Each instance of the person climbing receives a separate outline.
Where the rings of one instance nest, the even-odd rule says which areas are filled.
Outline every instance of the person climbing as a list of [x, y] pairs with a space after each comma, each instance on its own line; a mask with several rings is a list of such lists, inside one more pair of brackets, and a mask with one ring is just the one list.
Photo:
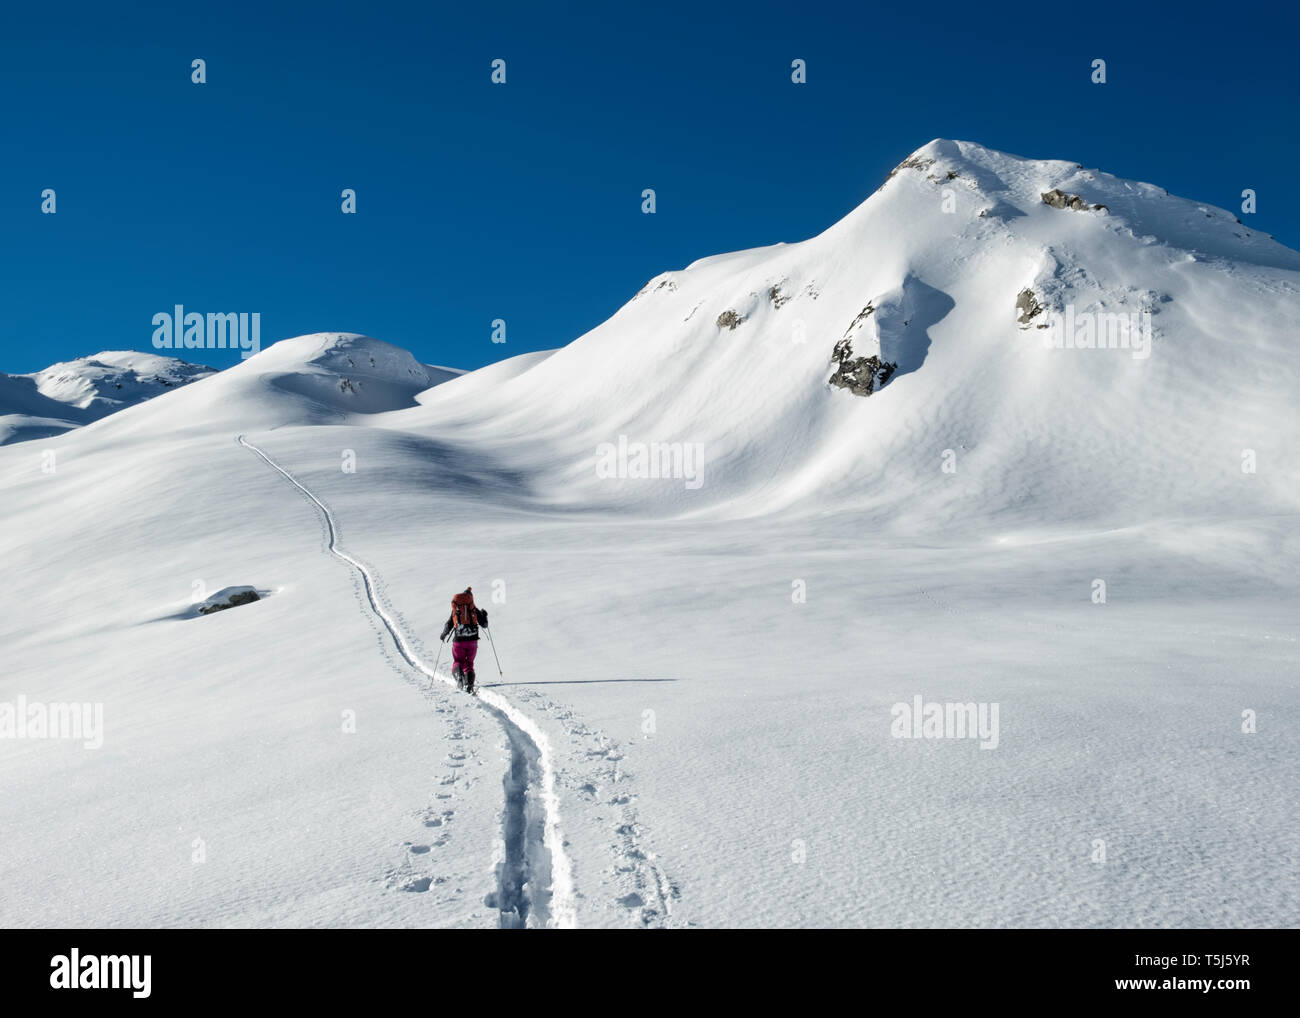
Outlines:
[[467, 587], [464, 592], [453, 596], [451, 606], [451, 613], [439, 638], [445, 643], [451, 633], [453, 658], [453, 676], [456, 680], [458, 687], [472, 694], [475, 680], [474, 662], [478, 648], [479, 626], [487, 627], [488, 623], [487, 611], [475, 606], [471, 587]]

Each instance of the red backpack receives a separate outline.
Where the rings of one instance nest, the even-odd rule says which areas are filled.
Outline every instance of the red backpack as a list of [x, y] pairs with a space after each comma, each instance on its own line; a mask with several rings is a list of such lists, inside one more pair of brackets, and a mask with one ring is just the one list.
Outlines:
[[477, 610], [473, 598], [471, 589], [467, 588], [465, 592], [452, 596], [452, 621], [454, 627], [469, 626], [478, 626]]

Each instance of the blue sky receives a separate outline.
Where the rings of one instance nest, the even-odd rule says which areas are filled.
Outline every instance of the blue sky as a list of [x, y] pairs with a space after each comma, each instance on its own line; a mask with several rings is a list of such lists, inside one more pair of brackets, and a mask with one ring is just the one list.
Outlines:
[[[152, 316], [182, 303], [188, 311], [260, 312], [263, 343], [316, 330], [360, 331], [408, 348], [424, 361], [471, 368], [511, 355], [564, 344], [608, 317], [651, 277], [705, 255], [815, 235], [864, 200], [898, 161], [933, 137], [968, 139], [1025, 156], [1071, 159], [1236, 211], [1247, 186], [1260, 196], [1252, 225], [1300, 248], [1297, 28], [1295, 9], [1088, 5], [1053, 11], [1040, 5], [840, 4], [242, 3], [10, 5], [0, 43], [0, 295], [0, 371], [22, 372], [103, 349], [151, 349]], [[340, 213], [342, 188], [357, 190], [358, 215]], [[236, 355], [204, 351], [189, 358], [227, 367]], [[790, 61], [807, 60], [808, 84], [791, 84]], [[207, 60], [207, 84], [190, 83], [192, 59]], [[507, 60], [507, 84], [490, 83], [492, 59]], [[1107, 60], [1107, 84], [1090, 83], [1092, 59]], [[657, 190], [657, 214], [641, 214], [641, 191]], [[43, 189], [56, 189], [57, 214], [40, 214]], [[507, 344], [491, 343], [491, 321], [507, 321]]]

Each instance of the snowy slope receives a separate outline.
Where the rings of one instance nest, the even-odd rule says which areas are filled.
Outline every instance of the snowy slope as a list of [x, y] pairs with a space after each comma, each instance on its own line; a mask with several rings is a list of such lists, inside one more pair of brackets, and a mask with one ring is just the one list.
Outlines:
[[[439, 925], [481, 925], [487, 910], [475, 889], [496, 836], [500, 786], [486, 723], [477, 715], [422, 696], [390, 648], [382, 647], [356, 576], [321, 552], [322, 531], [312, 508], [220, 427], [223, 419], [272, 428], [287, 422], [341, 419], [339, 407], [401, 406], [438, 376], [386, 344], [337, 334], [269, 350], [259, 370], [243, 365], [114, 414], [64, 437], [7, 448], [0, 460], [0, 503], [9, 529], [0, 541], [12, 583], [0, 626], [6, 661], [0, 699], [101, 703], [108, 733], [102, 750], [86, 751], [79, 742], [1, 741], [4, 870], [31, 878], [27, 891], [6, 899], [6, 916], [19, 925], [292, 925], [426, 923], [426, 895], [448, 903]], [[261, 601], [204, 617], [193, 606], [221, 589], [246, 584], [263, 593]], [[464, 844], [460, 866], [439, 872], [444, 888], [427, 871], [431, 845]], [[341, 390], [316, 385], [328, 363], [348, 371], [328, 376]]]
[[[655, 278], [608, 322], [559, 351], [521, 356], [451, 380], [381, 341], [336, 332], [286, 340], [235, 367], [63, 436], [0, 449], [0, 553], [10, 565], [0, 702], [18, 695], [104, 703], [105, 748], [0, 740], [0, 817], [7, 912], [15, 925], [707, 925], [1291, 926], [1300, 920], [1295, 705], [1298, 587], [1295, 333], [1300, 257], [1218, 210], [1070, 163], [1019, 159], [960, 141], [923, 147], [856, 211], [812, 240], [709, 258]], [[495, 648], [479, 648], [480, 702], [430, 679], [449, 595], [470, 583], [491, 614]], [[1063, 309], [1152, 312], [1151, 353], [1045, 348], [1042, 318]], [[1000, 705], [999, 744], [895, 738], [891, 709], [914, 698]], [[701, 445], [698, 479], [601, 476], [598, 450], [621, 440]], [[869, 397], [830, 386], [832, 351], [847, 335], [855, 353], [898, 362], [898, 372]], [[267, 594], [256, 603], [197, 618], [192, 602], [242, 584]], [[1017, 302], [1027, 288], [1044, 312], [1018, 322]], [[1086, 210], [1044, 203], [1052, 189], [1079, 196]]]
[[208, 376], [182, 390], [165, 393], [151, 404], [128, 407], [86, 429], [88, 438], [96, 447], [121, 441], [127, 436], [148, 436], [154, 427], [165, 426], [173, 433], [181, 431], [210, 432], [214, 429], [274, 428], [292, 424], [353, 423], [378, 413], [416, 406], [417, 396], [462, 374], [459, 370], [421, 364], [408, 352], [381, 341], [349, 332], [307, 335], [280, 342], [233, 367]]
[[[400, 425], [478, 434], [486, 422], [545, 483], [547, 499], [733, 515], [798, 507], [822, 512], [828, 503], [868, 510], [879, 525], [945, 527], [983, 518], [1028, 525], [1050, 504], [1079, 519], [1125, 521], [1135, 512], [1213, 512], [1226, 499], [1249, 498], [1259, 512], [1293, 511], [1297, 500], [1296, 359], [1290, 355], [1300, 304], [1300, 257], [1220, 210], [1070, 163], [1019, 159], [964, 142], [935, 141], [917, 151], [863, 206], [812, 240], [705, 259], [655, 278], [609, 321], [529, 370], [503, 383], [473, 376], [437, 392]], [[1152, 312], [1151, 356], [1139, 360], [1125, 350], [1045, 350], [1042, 331], [1017, 324], [1016, 297], [1028, 286], [1045, 305], [1083, 311]], [[698, 489], [641, 482], [613, 486], [595, 475], [595, 449], [622, 434], [641, 442], [693, 442], [703, 446], [708, 481]], [[871, 304], [858, 352], [869, 353], [876, 334], [900, 373], [869, 399], [827, 387], [832, 350]], [[1040, 196], [1055, 187], [1110, 207], [1108, 213], [1052, 208]], [[1272, 465], [1243, 485], [1240, 462], [1243, 447]], [[941, 454], [950, 447], [958, 456], [956, 475], [939, 473]], [[742, 318], [733, 330], [717, 323], [728, 310]]]
[[137, 352], [107, 352], [55, 365], [30, 375], [0, 376], [0, 427], [0, 442], [52, 435], [73, 426], [88, 424], [199, 381], [208, 380], [217, 383], [204, 388], [204, 399], [198, 400], [207, 417], [191, 421], [199, 426], [209, 425], [233, 386], [267, 387], [291, 395], [302, 410], [299, 421], [326, 420], [414, 405], [416, 395], [464, 373], [457, 369], [420, 364], [407, 351], [355, 334], [304, 337], [276, 345], [250, 370], [243, 364], [224, 372], [172, 358]]
[[52, 399], [86, 412], [87, 419], [93, 420], [215, 373], [214, 369], [174, 358], [133, 351], [106, 351], [93, 356], [56, 364], [26, 377], [31, 378], [40, 392]]
[[42, 394], [29, 377], [0, 374], [0, 445], [58, 434], [82, 423], [83, 418], [80, 412]]
[[214, 369], [172, 358], [131, 351], [105, 351], [90, 357], [59, 363], [33, 374], [8, 376], [0, 373], [0, 445], [50, 436], [99, 419], [121, 409], [147, 401], [163, 393], [215, 374]]

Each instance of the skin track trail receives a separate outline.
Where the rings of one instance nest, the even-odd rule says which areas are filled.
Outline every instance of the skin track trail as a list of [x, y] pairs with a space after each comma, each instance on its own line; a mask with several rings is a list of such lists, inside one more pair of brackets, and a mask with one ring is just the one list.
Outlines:
[[[550, 741], [535, 722], [499, 693], [481, 689], [476, 700], [502, 723], [510, 749], [510, 765], [504, 778], [503, 857], [497, 869], [498, 886], [494, 897], [502, 928], [526, 928], [529, 922], [552, 928], [575, 928], [576, 922], [571, 864], [564, 850]], [[319, 511], [326, 525], [329, 552], [359, 572], [371, 610], [388, 631], [399, 654], [414, 670], [454, 688], [454, 680], [426, 665], [413, 650], [401, 630], [379, 601], [372, 571], [339, 547], [336, 521], [330, 509], [319, 498], [260, 448], [238, 435], [236, 440], [296, 487]]]

